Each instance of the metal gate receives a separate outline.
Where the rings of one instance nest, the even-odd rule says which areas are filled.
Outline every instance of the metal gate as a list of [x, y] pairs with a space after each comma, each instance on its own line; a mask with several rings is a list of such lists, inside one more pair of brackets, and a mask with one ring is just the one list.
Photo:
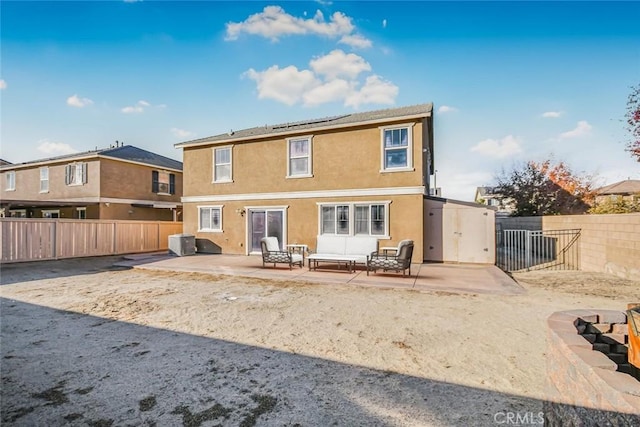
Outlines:
[[499, 230], [496, 234], [496, 265], [503, 270], [511, 272], [523, 270], [527, 271], [536, 270], [579, 270], [579, 240], [581, 229], [567, 229], [563, 230]]

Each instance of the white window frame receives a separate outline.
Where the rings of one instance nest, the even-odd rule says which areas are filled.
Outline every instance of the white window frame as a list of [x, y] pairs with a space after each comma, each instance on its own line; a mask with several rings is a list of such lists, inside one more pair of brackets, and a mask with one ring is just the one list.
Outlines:
[[16, 172], [14, 171], [8, 171], [6, 174], [5, 182], [6, 188], [5, 186], [5, 191], [15, 191], [16, 189]]
[[[223, 205], [216, 205], [212, 206], [198, 206], [198, 232], [223, 232]], [[209, 209], [210, 211], [215, 210], [219, 210], [219, 227], [215, 228], [211, 227], [212, 228], [203, 228], [201, 221], [201, 211], [204, 209]]]
[[[158, 170], [158, 193], [155, 194], [162, 195], [171, 195], [170, 190], [171, 180], [171, 176], [170, 178], [171, 173], [167, 171]], [[163, 182], [162, 178], [166, 178], [166, 182]], [[165, 186], [166, 191], [163, 191], [163, 186]]]
[[[25, 209], [10, 209], [9, 212], [9, 217], [16, 218], [27, 218], [27, 210]], [[19, 214], [21, 214], [16, 216], [13, 215], [14, 213]]]
[[[313, 135], [308, 135], [292, 138], [287, 139], [286, 147], [287, 153], [286, 152], [287, 165], [287, 174], [286, 178], [306, 178], [313, 177], [313, 151], [312, 147], [313, 141]], [[308, 143], [308, 154], [305, 156], [297, 156], [292, 158], [295, 159], [307, 158], [308, 169], [307, 173], [299, 174], [292, 174], [291, 167], [291, 143], [299, 141], [304, 141], [305, 139]]]
[[[384, 201], [332, 202], [318, 202], [318, 235], [351, 236], [368, 236], [386, 240], [391, 239], [389, 232], [389, 215], [391, 200], [384, 200]], [[339, 234], [335, 232], [337, 229], [337, 219], [334, 220], [336, 226], [333, 233], [323, 233], [323, 214], [322, 216], [323, 207], [337, 207], [340, 206], [347, 206], [349, 209], [349, 232], [346, 234]], [[384, 206], [384, 211], [385, 215], [384, 222], [384, 234], [371, 234], [371, 206], [380, 205]], [[356, 234], [355, 218], [356, 206], [369, 206], [368, 229], [368, 234]], [[337, 216], [337, 208], [335, 212]]]
[[84, 171], [84, 167], [85, 163], [83, 162], [76, 162], [68, 164], [68, 168], [69, 167], [73, 168], [73, 177], [72, 181], [67, 186], [79, 186], [84, 185], [85, 181]]
[[[228, 183], [233, 182], [233, 145], [228, 145], [226, 146], [214, 147], [212, 150], [212, 183]], [[229, 150], [229, 163], [220, 163], [220, 167], [221, 166], [229, 164], [229, 177], [222, 179], [218, 179], [216, 172], [216, 152], [219, 150]]]
[[[76, 210], [78, 214], [78, 219], [86, 219], [86, 214], [87, 208], [85, 207], [77, 207]], [[82, 216], [81, 214], [82, 211]]]
[[[42, 167], [39, 169], [40, 177], [40, 193], [48, 193], [49, 191], [49, 182], [50, 184], [49, 175], [49, 168], [47, 167]], [[47, 175], [44, 178], [43, 175]]]
[[[381, 166], [380, 173], [414, 171], [413, 160], [413, 128], [416, 123], [403, 123], [405, 124], [400, 124], [389, 126], [380, 127]], [[396, 130], [400, 130], [405, 128], [407, 131], [407, 166], [386, 168], [386, 151], [398, 149], [400, 147], [385, 147], [385, 132]]]
[[53, 218], [50, 216], [46, 216], [47, 214], [51, 215], [52, 214], [57, 214], [57, 218], [60, 218], [60, 210], [52, 209], [47, 209], [45, 210], [41, 210], [42, 219], [43, 218]]

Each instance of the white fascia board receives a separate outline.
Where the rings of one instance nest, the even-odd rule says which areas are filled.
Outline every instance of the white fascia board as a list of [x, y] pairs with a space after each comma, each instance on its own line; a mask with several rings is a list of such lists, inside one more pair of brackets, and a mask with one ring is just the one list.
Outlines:
[[334, 190], [305, 191], [285, 192], [263, 193], [255, 193], [216, 195], [192, 196], [185, 196], [180, 199], [184, 203], [220, 202], [225, 201], [268, 200], [289, 199], [306, 199], [325, 198], [348, 197], [375, 196], [414, 195], [425, 195], [425, 186], [417, 186], [413, 187], [397, 187], [356, 189]]

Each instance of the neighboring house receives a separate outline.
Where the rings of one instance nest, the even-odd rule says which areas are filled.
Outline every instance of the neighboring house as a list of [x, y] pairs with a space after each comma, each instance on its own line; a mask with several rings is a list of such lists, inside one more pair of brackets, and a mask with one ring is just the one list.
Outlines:
[[0, 165], [1, 198], [0, 208], [6, 217], [152, 220], [181, 221], [182, 163], [178, 161], [132, 146], [117, 145], [115, 147], [16, 164]]
[[497, 209], [496, 216], [509, 216], [513, 212], [514, 208], [513, 203], [509, 199], [505, 199], [502, 195], [496, 192], [494, 187], [482, 186], [484, 187], [477, 187], [474, 201], [477, 203], [486, 205]]
[[271, 126], [261, 126], [175, 144], [184, 150], [184, 233], [195, 234], [199, 251], [238, 254], [260, 253], [260, 239], [265, 236], [277, 236], [281, 244], [305, 244], [315, 248], [317, 234], [377, 236], [381, 246], [393, 245], [403, 239], [414, 239], [414, 260], [423, 260], [424, 201], [429, 193], [429, 183], [433, 168], [433, 105], [429, 104], [352, 114]]
[[640, 200], [640, 180], [634, 180], [629, 179], [611, 184], [600, 188], [595, 191], [596, 195], [595, 200], [597, 205], [608, 200], [615, 201], [620, 200], [635, 201]]

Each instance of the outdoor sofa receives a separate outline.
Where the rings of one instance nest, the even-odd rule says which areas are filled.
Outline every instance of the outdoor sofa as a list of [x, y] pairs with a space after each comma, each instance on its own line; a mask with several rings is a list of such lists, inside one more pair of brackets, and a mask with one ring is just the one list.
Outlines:
[[317, 268], [322, 263], [326, 263], [337, 264], [340, 268], [343, 264], [351, 273], [355, 268], [356, 264], [367, 265], [367, 259], [370, 255], [378, 250], [378, 241], [376, 237], [362, 236], [335, 236], [319, 235], [317, 238], [317, 245], [315, 251], [308, 256], [309, 264], [309, 270]]

